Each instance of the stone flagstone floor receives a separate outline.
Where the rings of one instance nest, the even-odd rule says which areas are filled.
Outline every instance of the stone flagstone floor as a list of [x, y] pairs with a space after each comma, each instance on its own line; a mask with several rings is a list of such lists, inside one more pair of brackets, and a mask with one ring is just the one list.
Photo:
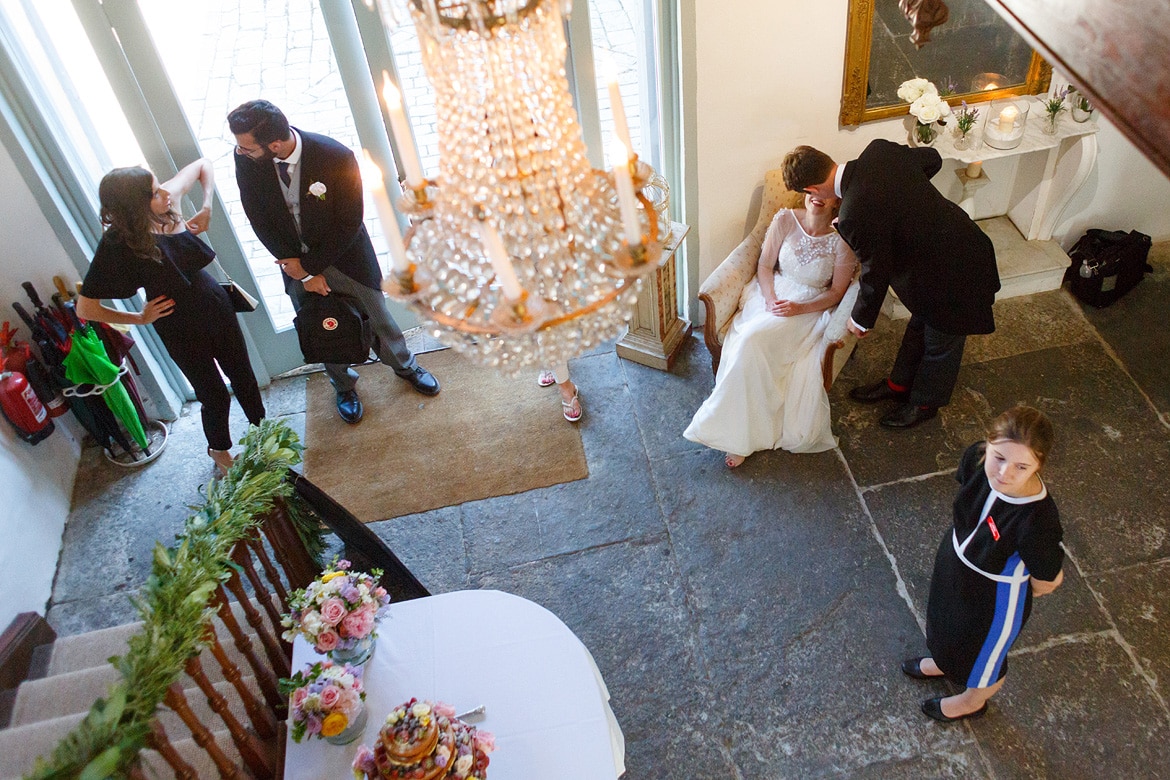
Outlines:
[[[1059, 778], [1170, 777], [1170, 642], [1165, 621], [1170, 620], [1170, 330], [1170, 244], [1155, 247], [1157, 272], [1121, 302], [1104, 311], [1084, 310], [1062, 290], [997, 303], [997, 334], [971, 340], [954, 401], [937, 419], [909, 432], [890, 432], [875, 424], [880, 410], [850, 402], [846, 390], [887, 370], [903, 325], [885, 322], [860, 347], [831, 393], [840, 449], [815, 455], [759, 453], [733, 472], [723, 467], [721, 455], [681, 439], [681, 431], [712, 385], [708, 357], [699, 339], [691, 339], [672, 374], [619, 360], [611, 348], [580, 358], [572, 366], [587, 412], [581, 428], [591, 474], [585, 480], [372, 524], [433, 592], [492, 587], [523, 595], [556, 612], [590, 647], [611, 691], [614, 710], [625, 734], [629, 780], [692, 778]], [[922, 624], [934, 551], [948, 524], [957, 457], [991, 416], [1017, 401], [1037, 405], [1053, 417], [1060, 440], [1046, 476], [1062, 513], [1068, 557], [1065, 586], [1039, 602], [1014, 651], [1007, 683], [983, 719], [943, 727], [919, 713], [919, 700], [948, 691], [945, 684], [911, 681], [898, 671], [900, 659], [925, 651]], [[196, 413], [188, 407], [163, 458], [141, 471], [112, 470], [92, 448], [84, 456], [48, 618], [67, 635], [134, 619], [127, 597], [145, 579], [154, 540], [170, 541], [210, 473]], [[303, 431], [304, 377], [279, 381], [267, 390], [268, 411]], [[549, 414], [560, 414], [556, 394], [549, 391]]]

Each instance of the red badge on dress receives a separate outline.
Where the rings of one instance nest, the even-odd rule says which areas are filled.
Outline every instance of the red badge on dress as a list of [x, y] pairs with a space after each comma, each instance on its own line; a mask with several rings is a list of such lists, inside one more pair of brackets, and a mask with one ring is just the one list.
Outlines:
[[1000, 539], [1000, 534], [992, 516], [988, 514], [987, 518], [987, 522], [994, 540], [997, 541]]

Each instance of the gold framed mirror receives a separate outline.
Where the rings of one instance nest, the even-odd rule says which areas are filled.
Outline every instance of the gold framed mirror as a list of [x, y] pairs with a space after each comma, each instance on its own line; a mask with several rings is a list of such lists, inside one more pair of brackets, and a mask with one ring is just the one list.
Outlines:
[[898, 0], [850, 0], [840, 119], [844, 126], [907, 114], [908, 104], [896, 95], [901, 82], [918, 76], [932, 81], [954, 106], [961, 101], [982, 102], [1009, 96], [1038, 94], [1048, 89], [1052, 68], [983, 0], [946, 0], [950, 14], [947, 22], [931, 31], [931, 40], [918, 50], [908, 39], [913, 28], [900, 11]]

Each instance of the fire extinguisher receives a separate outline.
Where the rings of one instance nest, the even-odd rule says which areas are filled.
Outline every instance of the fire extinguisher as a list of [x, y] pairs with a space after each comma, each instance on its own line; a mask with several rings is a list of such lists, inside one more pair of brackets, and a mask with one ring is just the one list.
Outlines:
[[56, 426], [22, 373], [7, 371], [0, 374], [0, 409], [24, 441], [35, 445], [51, 434]]

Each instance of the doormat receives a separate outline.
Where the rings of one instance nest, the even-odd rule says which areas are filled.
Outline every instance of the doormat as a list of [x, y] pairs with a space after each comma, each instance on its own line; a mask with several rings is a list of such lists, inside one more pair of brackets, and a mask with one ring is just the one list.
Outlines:
[[356, 386], [364, 406], [364, 419], [356, 425], [344, 424], [336, 410], [335, 393], [325, 373], [313, 374], [307, 381], [304, 475], [365, 523], [587, 478], [588, 472], [579, 430], [563, 418], [558, 389], [538, 387], [535, 374], [511, 378], [473, 363], [450, 349], [423, 355], [420, 362], [438, 378], [442, 389], [436, 397], [424, 397], [380, 363], [355, 367], [362, 378]]

